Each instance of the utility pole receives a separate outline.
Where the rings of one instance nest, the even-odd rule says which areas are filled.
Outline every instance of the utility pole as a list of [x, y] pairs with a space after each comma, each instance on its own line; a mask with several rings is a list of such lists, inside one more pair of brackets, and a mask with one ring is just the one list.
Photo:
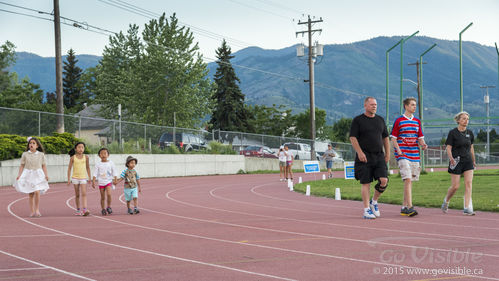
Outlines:
[[312, 43], [312, 37], [313, 33], [318, 32], [322, 32], [322, 29], [312, 29], [312, 24], [317, 23], [323, 22], [322, 17], [318, 20], [311, 20], [310, 15], [308, 15], [308, 20], [303, 22], [301, 21], [298, 22], [299, 25], [306, 24], [308, 28], [304, 31], [296, 32], [296, 35], [308, 33], [308, 52], [309, 77], [310, 101], [310, 128], [311, 132], [310, 137], [312, 141], [311, 146], [311, 160], [316, 160], [315, 145], [316, 134], [315, 121], [315, 112], [314, 73], [314, 68], [315, 58], [319, 52], [320, 45], [317, 45], [315, 49]]
[[489, 109], [489, 103], [490, 105], [488, 89], [491, 88], [495, 88], [494, 84], [490, 86], [480, 86], [480, 88], [485, 88], [486, 90], [486, 96], [484, 96], [484, 101], [486, 105], [487, 126], [487, 145], [486, 149], [487, 159], [491, 158], [490, 157], [490, 128]]
[[[418, 107], [419, 119], [422, 119], [422, 111], [421, 100], [420, 81], [420, 72], [419, 74], [420, 67], [420, 63], [421, 62], [417, 61], [414, 63], [410, 63], [407, 65], [411, 66], [415, 65], [416, 66], [417, 74], [417, 84], [418, 102]], [[426, 62], [423, 62], [423, 64], [426, 64]]]
[[62, 80], [62, 69], [61, 46], [61, 40], [60, 21], [59, 0], [53, 0], [54, 8], [54, 18], [55, 52], [56, 76], [56, 105], [57, 121], [56, 130], [58, 133], [62, 133], [65, 131], [64, 126], [64, 105], [63, 101]]

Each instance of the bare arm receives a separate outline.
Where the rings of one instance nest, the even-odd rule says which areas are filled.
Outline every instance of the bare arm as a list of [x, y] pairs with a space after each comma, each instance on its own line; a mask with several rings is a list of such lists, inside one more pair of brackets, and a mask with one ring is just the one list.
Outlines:
[[398, 155], [402, 155], [403, 154], [398, 144], [397, 139], [396, 137], [392, 137], [391, 139], [393, 147], [394, 147], [397, 152]]
[[418, 140], [419, 144], [423, 150], [426, 150], [428, 146], [427, 145], [425, 142], [424, 138], [419, 138]]
[[140, 181], [141, 180], [137, 179], [138, 191], [141, 192], [141, 186]]
[[455, 161], [452, 155], [452, 146], [448, 145], [446, 147], [446, 151], [451, 164], [451, 165], [455, 165]]
[[24, 169], [24, 166], [26, 165], [22, 164], [21, 163], [19, 170], [18, 175], [16, 179], [16, 180], [20, 180], [19, 179]]
[[471, 144], [470, 153], [471, 151], [472, 160], [475, 167], [477, 166], [475, 161], [475, 157], [474, 146], [475, 145]]
[[71, 179], [71, 170], [73, 165], [74, 157], [75, 156], [71, 156], [70, 161], [68, 166], [67, 177], [68, 181], [67, 179], [67, 184], [70, 185]]
[[356, 137], [350, 137], [350, 141], [354, 149], [355, 150], [360, 161], [363, 162], [367, 163], [367, 159], [364, 153], [360, 147], [360, 146]]
[[86, 168], [88, 176], [89, 181], [91, 178], [91, 173], [90, 168], [89, 159], [88, 155], [85, 155], [86, 159]]
[[42, 169], [45, 175], [45, 179], [48, 181], [49, 179], [47, 169], [45, 164], [43, 164], [42, 167]]
[[390, 150], [389, 137], [385, 137], [383, 140], [383, 142], [385, 153], [385, 162], [388, 163], [390, 159]]

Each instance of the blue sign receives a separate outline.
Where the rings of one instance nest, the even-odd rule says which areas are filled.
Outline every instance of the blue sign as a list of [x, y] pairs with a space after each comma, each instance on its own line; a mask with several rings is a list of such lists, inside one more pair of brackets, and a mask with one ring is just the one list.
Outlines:
[[305, 173], [319, 173], [320, 171], [319, 165], [319, 161], [305, 161], [303, 162], [304, 168]]
[[344, 162], [344, 173], [345, 179], [355, 179], [355, 173], [354, 166], [354, 162]]

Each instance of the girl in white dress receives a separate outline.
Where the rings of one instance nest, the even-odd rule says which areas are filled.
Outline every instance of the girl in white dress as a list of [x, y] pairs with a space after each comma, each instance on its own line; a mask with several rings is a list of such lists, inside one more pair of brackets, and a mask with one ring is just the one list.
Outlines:
[[46, 165], [43, 147], [38, 139], [29, 137], [26, 151], [22, 154], [20, 168], [14, 186], [18, 192], [24, 193], [28, 193], [29, 195], [30, 217], [42, 217], [39, 209], [40, 193], [44, 193], [49, 189], [48, 180], [49, 180]]

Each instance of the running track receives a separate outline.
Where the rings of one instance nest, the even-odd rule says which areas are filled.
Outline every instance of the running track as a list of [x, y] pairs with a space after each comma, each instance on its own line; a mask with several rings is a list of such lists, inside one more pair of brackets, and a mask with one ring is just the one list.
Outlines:
[[[312, 197], [289, 191], [286, 184], [278, 181], [278, 175], [230, 175], [175, 178], [142, 179], [143, 192], [139, 196], [141, 215], [127, 215], [120, 187], [113, 191], [113, 214], [105, 217], [98, 215], [99, 193], [90, 187], [88, 195], [89, 206], [94, 215], [87, 217], [74, 217], [73, 188], [63, 184], [52, 184], [50, 191], [41, 198], [42, 218], [29, 218], [27, 197], [8, 187], [0, 187], [0, 280], [341, 280], [499, 280], [499, 214], [480, 212], [474, 217], [466, 217], [456, 210], [451, 210], [445, 215], [438, 209], [419, 209], [420, 215], [414, 218], [400, 217], [399, 206], [381, 204], [382, 218], [371, 221], [361, 219], [361, 202], [343, 201]], [[301, 174], [305, 181], [314, 179]]]

